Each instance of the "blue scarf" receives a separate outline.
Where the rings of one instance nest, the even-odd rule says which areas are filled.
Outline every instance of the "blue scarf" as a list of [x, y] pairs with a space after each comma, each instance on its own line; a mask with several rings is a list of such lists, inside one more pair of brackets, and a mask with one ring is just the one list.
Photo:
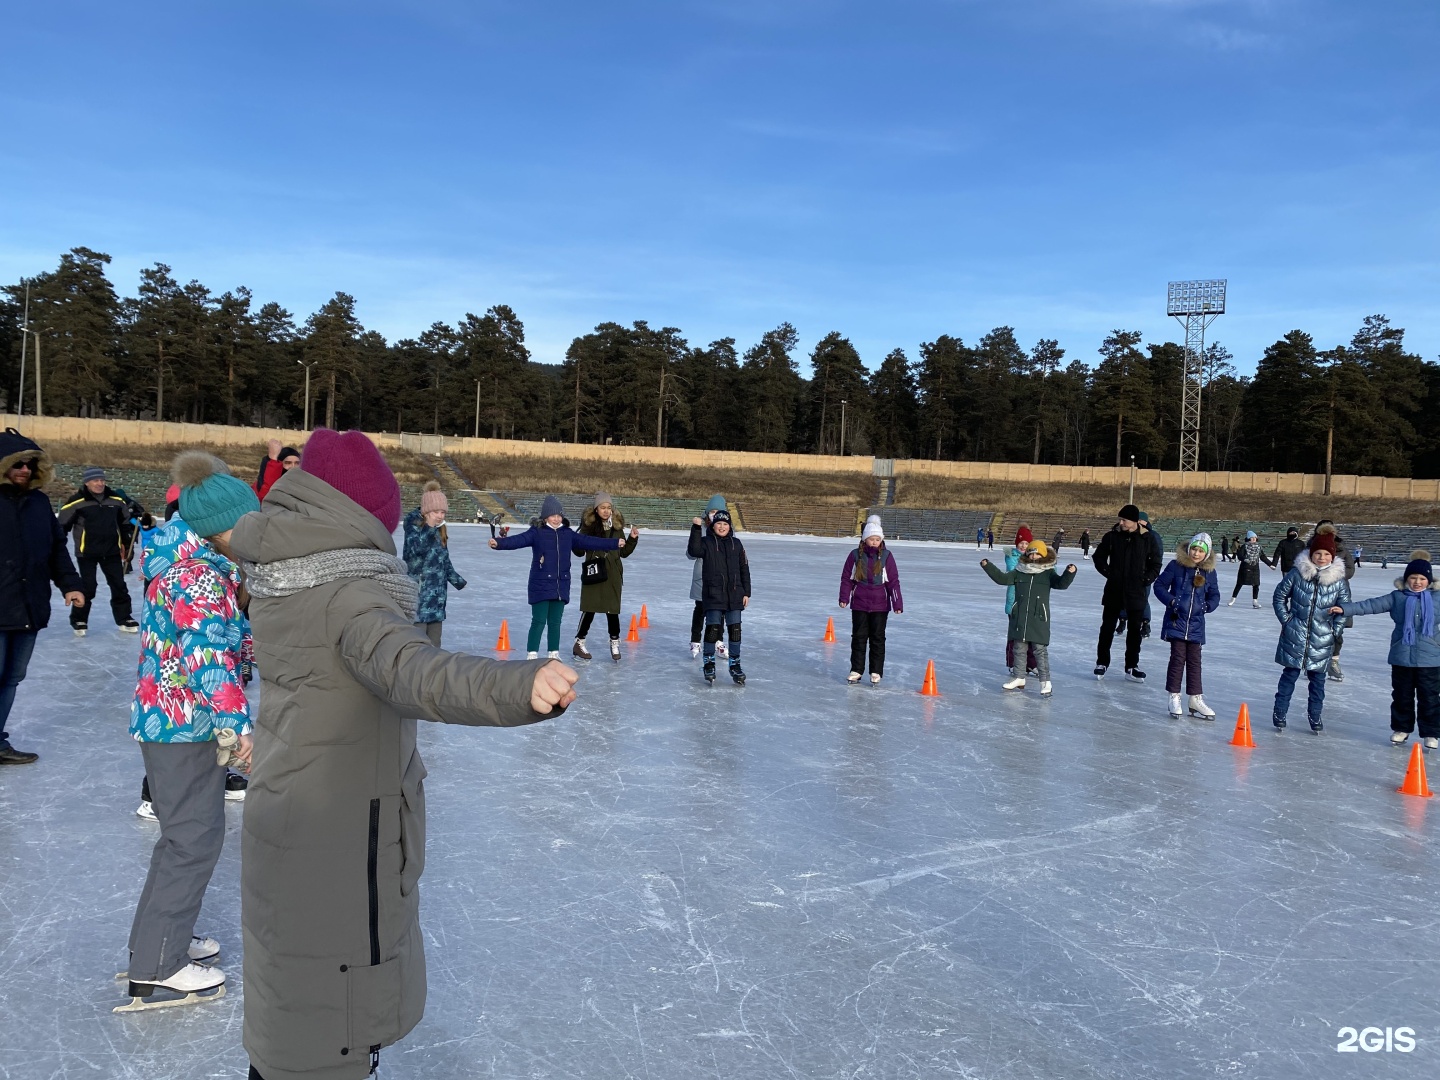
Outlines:
[[1416, 615], [1418, 606], [1420, 617], [1422, 634], [1426, 637], [1433, 637], [1435, 633], [1432, 591], [1428, 588], [1421, 593], [1406, 591], [1404, 625], [1402, 640], [1405, 645], [1412, 646], [1416, 643]]

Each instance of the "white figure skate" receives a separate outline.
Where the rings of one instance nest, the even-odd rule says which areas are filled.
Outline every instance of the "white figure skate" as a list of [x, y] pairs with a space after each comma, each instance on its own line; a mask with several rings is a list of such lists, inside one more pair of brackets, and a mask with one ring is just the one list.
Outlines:
[[[220, 969], [191, 962], [168, 979], [151, 983], [128, 981], [130, 1002], [114, 1007], [113, 1013], [129, 1013], [149, 1011], [165, 1008], [206, 1003], [218, 1000], [225, 996], [225, 975]], [[167, 994], [183, 995], [178, 997], [161, 996]]]

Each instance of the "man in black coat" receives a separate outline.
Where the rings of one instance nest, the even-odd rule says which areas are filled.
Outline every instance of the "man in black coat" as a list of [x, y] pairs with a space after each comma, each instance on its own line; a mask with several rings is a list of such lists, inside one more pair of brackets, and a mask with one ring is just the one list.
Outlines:
[[1103, 537], [1095, 552], [1094, 565], [1106, 580], [1103, 596], [1102, 624], [1097, 645], [1095, 676], [1102, 679], [1111, 663], [1111, 648], [1118, 620], [1122, 614], [1127, 618], [1126, 632], [1125, 673], [1132, 681], [1143, 682], [1146, 674], [1138, 669], [1143, 629], [1145, 607], [1151, 585], [1160, 574], [1161, 558], [1151, 537], [1140, 530], [1140, 512], [1134, 505], [1126, 504], [1119, 512], [1116, 526]]
[[1286, 536], [1277, 545], [1271, 560], [1271, 565], [1278, 567], [1284, 575], [1293, 567], [1297, 555], [1306, 549], [1306, 542], [1300, 539], [1297, 527], [1291, 526], [1287, 531]]
[[134, 532], [131, 519], [144, 514], [144, 507], [118, 495], [107, 486], [103, 468], [89, 467], [82, 473], [82, 487], [61, 506], [58, 520], [62, 530], [74, 533], [76, 553], [85, 599], [84, 605], [72, 609], [70, 621], [76, 636], [84, 636], [87, 630], [92, 603], [97, 591], [97, 569], [103, 572], [110, 589], [112, 614], [119, 629], [132, 633], [138, 632], [138, 624], [132, 616], [132, 607], [124, 572], [124, 550]]
[[5, 730], [20, 682], [25, 678], [37, 635], [49, 622], [51, 582], [61, 589], [69, 606], [84, 603], [81, 583], [68, 554], [63, 533], [42, 487], [52, 477], [51, 463], [36, 444], [11, 427], [0, 433], [0, 765], [33, 763], [39, 755], [13, 749]]

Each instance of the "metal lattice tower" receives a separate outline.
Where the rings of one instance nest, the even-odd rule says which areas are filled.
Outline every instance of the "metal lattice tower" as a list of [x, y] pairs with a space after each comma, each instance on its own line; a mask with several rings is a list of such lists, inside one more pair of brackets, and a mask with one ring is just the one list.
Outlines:
[[1182, 392], [1179, 468], [1181, 473], [1198, 471], [1200, 456], [1200, 421], [1205, 369], [1204, 331], [1217, 317], [1225, 312], [1226, 279], [1169, 282], [1167, 294], [1167, 313], [1183, 323], [1185, 330], [1184, 366]]

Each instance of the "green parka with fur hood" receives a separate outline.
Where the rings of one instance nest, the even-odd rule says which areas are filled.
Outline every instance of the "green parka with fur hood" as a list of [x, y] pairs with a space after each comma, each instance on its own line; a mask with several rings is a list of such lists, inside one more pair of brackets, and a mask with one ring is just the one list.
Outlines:
[[1056, 571], [1057, 553], [1048, 549], [1044, 557], [1038, 559], [1024, 558], [1011, 570], [1003, 570], [988, 560], [982, 561], [982, 567], [993, 580], [1002, 585], [1015, 585], [1016, 600], [1009, 617], [1008, 639], [1049, 646], [1050, 640], [1050, 593], [1052, 589], [1067, 589], [1074, 580], [1075, 572], [1073, 568], [1063, 572]]
[[606, 580], [598, 583], [585, 582], [583, 571], [580, 610], [584, 612], [620, 614], [621, 608], [624, 570], [622, 560], [630, 557], [638, 543], [638, 539], [632, 540], [626, 536], [626, 522], [618, 510], [614, 510], [608, 529], [597, 514], [596, 507], [592, 506], [584, 511], [579, 531], [581, 535], [611, 539], [626, 538], [625, 545], [617, 550], [586, 553], [585, 565], [595, 561], [602, 561], [606, 567]]
[[[255, 725], [253, 769], [245, 807], [242, 843], [242, 916], [245, 984], [244, 1045], [255, 1068], [267, 1080], [360, 1080], [370, 1073], [371, 1053], [404, 1037], [422, 1017], [427, 983], [417, 904], [425, 851], [424, 766], [416, 749], [416, 718], [468, 725], [522, 725], [546, 718], [529, 707], [534, 677], [542, 662], [499, 662], [436, 649], [376, 577], [337, 577], [288, 595], [253, 598], [250, 611], [263, 691]], [[263, 564], [349, 549], [395, 556], [393, 538], [373, 515], [328, 484], [296, 467], [273, 485], [261, 510], [240, 519], [230, 545], [243, 564]]]

